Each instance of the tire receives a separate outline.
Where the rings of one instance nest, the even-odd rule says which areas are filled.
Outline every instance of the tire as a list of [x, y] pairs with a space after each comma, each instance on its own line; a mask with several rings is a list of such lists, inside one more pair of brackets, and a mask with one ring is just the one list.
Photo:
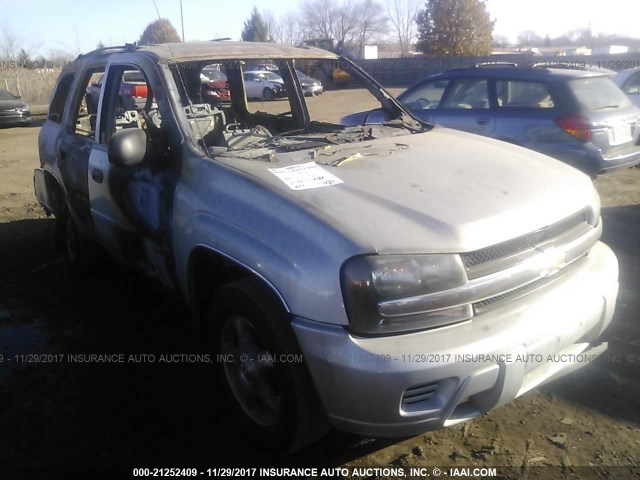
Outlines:
[[293, 452], [323, 435], [328, 429], [327, 421], [306, 366], [302, 361], [274, 362], [270, 360], [284, 354], [292, 354], [302, 356], [286, 313], [256, 278], [248, 278], [221, 287], [212, 298], [206, 317], [208, 337], [212, 342], [217, 359], [224, 358], [216, 363], [218, 381], [222, 384], [229, 408], [236, 421], [243, 427], [243, 437], [262, 448], [282, 454]]
[[276, 97], [274, 92], [270, 87], [269, 89], [268, 87], [263, 90], [263, 98], [268, 101], [271, 101], [275, 100]]

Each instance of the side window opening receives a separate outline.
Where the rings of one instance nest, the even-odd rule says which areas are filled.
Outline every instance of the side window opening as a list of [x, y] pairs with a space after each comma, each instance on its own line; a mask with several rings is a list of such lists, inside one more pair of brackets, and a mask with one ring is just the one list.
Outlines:
[[441, 79], [428, 82], [420, 86], [402, 99], [404, 105], [413, 110], [426, 110], [437, 109], [439, 106], [445, 91], [450, 81]]
[[640, 74], [634, 74], [631, 79], [627, 81], [623, 88], [624, 93], [628, 94], [640, 94]]
[[488, 83], [487, 79], [467, 78], [453, 80], [442, 106], [443, 109], [489, 109]]
[[97, 85], [105, 69], [105, 66], [90, 69], [86, 72], [80, 85], [81, 97], [77, 103], [72, 126], [73, 132], [76, 135], [94, 139], [97, 117], [97, 108], [99, 99], [100, 89]]
[[516, 108], [539, 109], [551, 109], [555, 107], [555, 103], [549, 90], [547, 85], [541, 82], [537, 82], [514, 80], [500, 80], [496, 82], [497, 101], [499, 108]]
[[55, 92], [52, 98], [49, 110], [48, 117], [49, 120], [55, 123], [61, 123], [65, 107], [72, 84], [75, 77], [75, 73], [69, 73], [62, 77], [58, 84]]
[[101, 83], [101, 88], [108, 88], [108, 95], [104, 98], [109, 98], [108, 104], [103, 107], [101, 133], [101, 143], [107, 143], [113, 134], [120, 130], [130, 128], [141, 128], [149, 134], [156, 133], [161, 129], [162, 121], [157, 103], [150, 85], [143, 71], [133, 66], [111, 67], [107, 86]]
[[[259, 64], [238, 60], [219, 63], [202, 62], [198, 63], [190, 62], [172, 67], [173, 77], [180, 93], [181, 106], [190, 124], [195, 138], [205, 149], [228, 148], [237, 141], [244, 142], [249, 131], [267, 137], [271, 135], [295, 129], [299, 121], [292, 112], [293, 108], [278, 66], [283, 62], [270, 61]], [[241, 94], [244, 89], [244, 99]]]

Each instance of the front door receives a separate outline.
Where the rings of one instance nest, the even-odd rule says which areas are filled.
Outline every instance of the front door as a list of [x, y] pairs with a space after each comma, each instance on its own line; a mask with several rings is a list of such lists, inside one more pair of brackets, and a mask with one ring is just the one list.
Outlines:
[[[171, 271], [173, 260], [169, 234], [173, 208], [173, 194], [179, 170], [169, 152], [166, 133], [159, 104], [153, 96], [153, 91], [161, 91], [141, 66], [132, 64], [111, 64], [102, 85], [99, 126], [100, 146], [91, 152], [88, 171], [91, 214], [98, 235], [106, 248], [115, 256], [132, 267], [160, 280], [169, 287], [173, 284]], [[147, 137], [147, 153], [142, 164], [129, 166], [115, 165], [110, 162], [108, 150], [109, 141], [116, 132], [130, 128], [142, 129]], [[146, 86], [137, 81], [134, 86], [126, 80], [134, 74], [139, 79], [144, 77]], [[162, 108], [169, 108], [165, 101]]]

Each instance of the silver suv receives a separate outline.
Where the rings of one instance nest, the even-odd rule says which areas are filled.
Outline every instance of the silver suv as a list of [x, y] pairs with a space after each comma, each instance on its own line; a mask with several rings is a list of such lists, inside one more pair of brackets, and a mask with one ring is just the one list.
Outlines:
[[[211, 344], [217, 379], [231, 411], [253, 440], [281, 451], [292, 451], [322, 435], [329, 426], [371, 436], [409, 435], [469, 420], [593, 359], [607, 348], [597, 340], [612, 318], [618, 287], [617, 260], [601, 241], [600, 201], [588, 176], [525, 148], [421, 123], [365, 73], [346, 60], [321, 50], [259, 43], [209, 42], [106, 48], [79, 57], [61, 73], [39, 141], [41, 167], [35, 170], [35, 196], [57, 220], [56, 238], [72, 266], [90, 268], [99, 249], [181, 293]], [[338, 62], [361, 87], [306, 99], [295, 66], [298, 62]], [[275, 101], [247, 100], [242, 65], [265, 60], [277, 65], [287, 97]], [[232, 102], [213, 107], [202, 99], [200, 73], [208, 65], [218, 64], [228, 79]], [[146, 84], [144, 105], [128, 106], [118, 101], [124, 74], [139, 71]], [[340, 120], [352, 110], [381, 107], [389, 118], [384, 124], [343, 126]], [[96, 113], [86, 109], [85, 91], [93, 75], [105, 72]]]

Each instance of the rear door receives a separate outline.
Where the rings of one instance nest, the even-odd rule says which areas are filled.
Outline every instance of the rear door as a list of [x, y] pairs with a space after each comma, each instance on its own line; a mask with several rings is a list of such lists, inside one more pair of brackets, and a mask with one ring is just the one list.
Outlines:
[[88, 172], [89, 158], [96, 141], [95, 137], [96, 115], [88, 106], [86, 99], [87, 89], [97, 77], [103, 73], [105, 68], [105, 62], [96, 62], [87, 65], [76, 79], [63, 120], [63, 128], [55, 149], [61, 176], [66, 189], [67, 199], [71, 213], [75, 219], [80, 229], [88, 232], [92, 229], [88, 185]]
[[496, 123], [494, 137], [509, 142], [549, 154], [553, 154], [558, 135], [558, 127], [554, 121], [558, 114], [559, 105], [550, 83], [525, 79], [495, 79], [496, 103], [495, 115]]
[[439, 106], [436, 123], [447, 127], [487, 136], [492, 136], [495, 129], [495, 115], [493, 111], [489, 88], [489, 79], [480, 77], [458, 78], [452, 79]]

